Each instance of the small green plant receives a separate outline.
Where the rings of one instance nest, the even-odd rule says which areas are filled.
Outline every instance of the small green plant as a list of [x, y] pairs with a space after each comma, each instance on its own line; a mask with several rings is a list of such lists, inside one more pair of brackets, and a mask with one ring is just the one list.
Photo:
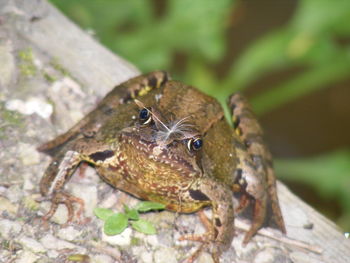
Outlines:
[[107, 235], [115, 235], [120, 234], [127, 228], [129, 224], [137, 231], [146, 234], [156, 234], [156, 230], [154, 225], [150, 222], [146, 220], [140, 219], [139, 213], [147, 212], [153, 210], [161, 210], [165, 208], [165, 205], [158, 203], [148, 201], [144, 201], [137, 204], [134, 208], [130, 208], [124, 204], [124, 213], [116, 213], [109, 209], [103, 208], [95, 208], [94, 213], [97, 217], [105, 221], [104, 228], [104, 233]]

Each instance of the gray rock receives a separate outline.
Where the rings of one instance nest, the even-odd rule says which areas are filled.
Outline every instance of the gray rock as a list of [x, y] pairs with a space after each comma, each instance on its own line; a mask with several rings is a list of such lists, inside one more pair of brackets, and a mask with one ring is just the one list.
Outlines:
[[39, 257], [33, 253], [27, 250], [24, 250], [24, 251], [20, 253], [18, 257], [17, 257], [15, 262], [18, 263], [32, 263], [36, 262]]
[[72, 226], [67, 226], [69, 227], [62, 228], [59, 230], [57, 234], [59, 238], [69, 241], [73, 241], [77, 239], [77, 238], [81, 236], [82, 232], [77, 230]]
[[178, 262], [176, 258], [177, 253], [175, 249], [172, 248], [162, 247], [154, 253], [154, 262], [157, 263], [176, 263]]
[[13, 78], [15, 73], [15, 61], [14, 57], [12, 53], [13, 49], [12, 44], [10, 40], [6, 41], [4, 41], [0, 47], [0, 59], [1, 63], [0, 72], [0, 86], [4, 86], [9, 85], [9, 84]]
[[44, 253], [46, 250], [42, 244], [32, 238], [24, 236], [19, 239], [19, 243], [23, 245], [26, 249], [31, 251], [35, 253]]
[[130, 245], [131, 241], [131, 236], [132, 232], [131, 228], [126, 228], [121, 234], [113, 236], [109, 236], [103, 233], [102, 236], [102, 240], [112, 245], [125, 246], [126, 246]]
[[77, 247], [75, 245], [71, 243], [57, 238], [50, 234], [48, 234], [46, 235], [40, 239], [41, 244], [46, 248], [49, 249], [54, 249], [58, 250], [63, 249], [72, 249]]
[[17, 222], [8, 220], [7, 219], [3, 219], [1, 220], [0, 221], [0, 236], [6, 239], [8, 239], [12, 236], [10, 235], [14, 235], [14, 236], [19, 234], [22, 228], [21, 224]]
[[99, 254], [92, 257], [92, 263], [115, 263], [115, 262], [112, 257], [105, 255]]

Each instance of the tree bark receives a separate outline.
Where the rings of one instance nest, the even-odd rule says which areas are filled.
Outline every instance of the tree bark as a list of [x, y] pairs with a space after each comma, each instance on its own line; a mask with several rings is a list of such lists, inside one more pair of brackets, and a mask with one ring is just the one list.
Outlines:
[[[41, 222], [40, 217], [47, 211], [49, 203], [39, 203], [35, 201], [39, 196], [38, 183], [50, 159], [36, 151], [37, 146], [67, 129], [96, 105], [96, 104], [112, 87], [140, 73], [135, 67], [100, 45], [92, 36], [80, 29], [46, 1], [38, 0], [0, 0], [0, 148], [0, 262], [73, 262], [74, 257], [82, 262], [177, 262], [191, 254], [199, 244], [192, 242], [181, 242], [177, 239], [186, 231], [204, 231], [196, 215], [180, 215], [166, 211], [143, 215], [156, 224], [158, 232], [156, 236], [148, 236], [135, 232], [128, 228], [123, 235], [111, 238], [102, 234], [103, 223], [93, 215], [92, 211], [95, 206], [122, 209], [123, 202], [131, 206], [138, 200], [112, 188], [100, 180], [92, 168], [87, 170], [84, 179], [75, 174], [68, 185], [69, 191], [85, 200], [87, 216], [91, 217], [91, 221], [83, 225], [74, 224], [65, 228], [60, 225], [66, 221], [66, 208], [61, 206], [53, 219], [47, 225]], [[221, 262], [350, 262], [350, 243], [336, 226], [290, 192], [282, 183], [278, 183], [278, 193], [287, 229], [287, 237], [270, 228], [263, 228], [245, 248], [241, 246], [245, 228], [249, 227], [249, 219], [236, 219], [236, 235], [230, 249], [222, 255]], [[197, 262], [210, 262], [211, 256], [204, 252]]]

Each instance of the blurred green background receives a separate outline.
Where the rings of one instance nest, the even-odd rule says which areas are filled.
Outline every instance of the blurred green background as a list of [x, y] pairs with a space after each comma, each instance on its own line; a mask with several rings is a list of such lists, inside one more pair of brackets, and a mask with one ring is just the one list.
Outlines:
[[334, 221], [345, 231], [350, 232], [350, 27], [350, 1], [346, 0], [248, 0], [78, 0], [51, 0], [58, 8], [79, 25], [93, 34], [101, 43], [145, 72], [161, 69], [171, 72], [174, 78], [193, 85], [214, 96], [223, 102], [230, 93], [241, 90], [248, 96], [265, 129], [267, 140], [275, 157], [275, 164], [278, 178], [286, 183], [295, 193]]

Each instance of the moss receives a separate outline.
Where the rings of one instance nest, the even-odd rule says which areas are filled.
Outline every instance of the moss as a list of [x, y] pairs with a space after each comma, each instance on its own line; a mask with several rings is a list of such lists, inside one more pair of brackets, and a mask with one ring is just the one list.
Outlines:
[[18, 53], [19, 58], [23, 61], [25, 61], [33, 63], [33, 53], [31, 48], [26, 48], [28, 49], [20, 50]]
[[50, 61], [50, 65], [63, 75], [66, 76], [72, 77], [71, 76], [71, 74], [59, 63], [57, 59], [54, 59]]
[[139, 238], [133, 237], [131, 239], [131, 244], [132, 246], [136, 246], [140, 245], [141, 242]]
[[57, 58], [55, 58], [51, 60], [49, 64], [59, 73], [64, 76], [68, 77], [73, 80], [81, 86], [83, 86], [81, 82], [76, 78], [65, 68], [60, 64]]
[[47, 81], [50, 83], [52, 83], [56, 81], [57, 79], [55, 76], [51, 75], [48, 73], [44, 71], [42, 71], [43, 76], [46, 80]]
[[35, 64], [20, 64], [19, 67], [21, 74], [28, 77], [35, 76], [37, 72], [37, 70], [35, 66], [33, 65]]
[[26, 197], [25, 197], [23, 202], [25, 207], [30, 210], [32, 211], [36, 211], [39, 210], [39, 203], [35, 201], [32, 197], [28, 196]]
[[31, 48], [27, 48], [27, 49], [20, 50], [18, 53], [18, 58], [19, 56], [20, 62], [19, 67], [21, 74], [28, 77], [35, 76], [37, 72], [37, 69], [34, 63], [34, 58], [33, 53]]
[[6, 139], [7, 137], [5, 132], [8, 126], [16, 126], [22, 128], [24, 125], [24, 120], [23, 115], [15, 111], [11, 111], [6, 109], [4, 106], [4, 102], [0, 102], [0, 139]]
[[11, 111], [6, 109], [3, 102], [0, 102], [0, 119], [2, 119], [6, 126], [7, 125], [22, 126], [23, 124], [23, 115], [15, 111]]

